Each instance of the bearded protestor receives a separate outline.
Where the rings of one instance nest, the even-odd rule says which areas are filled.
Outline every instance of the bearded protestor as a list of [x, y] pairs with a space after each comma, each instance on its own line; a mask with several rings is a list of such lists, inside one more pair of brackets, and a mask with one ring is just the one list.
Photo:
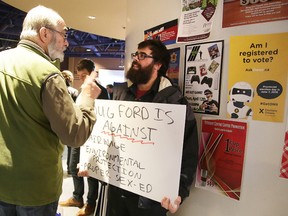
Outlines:
[[[182, 162], [181, 169], [179, 192], [179, 197], [175, 200], [170, 200], [164, 196], [161, 203], [160, 203], [147, 198], [114, 186], [109, 184], [107, 210], [109, 216], [166, 216], [167, 212], [175, 213], [185, 198], [189, 196], [190, 191], [190, 187], [193, 181], [195, 175], [198, 158], [198, 140], [196, 120], [190, 106], [182, 94], [178, 87], [174, 85], [166, 75], [170, 61], [170, 55], [165, 45], [160, 40], [147, 40], [138, 44], [138, 50], [131, 55], [133, 60], [131, 67], [127, 72], [126, 77], [133, 83], [129, 87], [127, 83], [115, 84], [113, 91], [113, 100], [149, 102], [175, 104], [181, 104], [186, 105], [185, 134], [183, 143], [179, 143], [179, 148], [183, 148]], [[157, 176], [151, 176], [151, 178], [157, 178]]]

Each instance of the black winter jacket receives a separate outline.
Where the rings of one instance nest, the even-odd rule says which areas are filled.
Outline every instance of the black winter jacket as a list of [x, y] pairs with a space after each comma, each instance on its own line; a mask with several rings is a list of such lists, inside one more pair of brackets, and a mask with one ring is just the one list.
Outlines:
[[[190, 188], [195, 176], [198, 159], [198, 136], [196, 120], [193, 112], [188, 102], [181, 92], [178, 87], [173, 85], [169, 78], [161, 76], [157, 78], [151, 89], [147, 92], [140, 98], [136, 100], [136, 92], [137, 88], [134, 84], [129, 87], [127, 83], [115, 83], [113, 90], [113, 100], [133, 101], [154, 102], [158, 103], [177, 104], [182, 104], [186, 105], [186, 113], [185, 126], [181, 170], [180, 180], [179, 195], [183, 201], [187, 196], [188, 198], [190, 192]], [[156, 203], [156, 202], [150, 199], [143, 197], [139, 196], [139, 201], [138, 205], [142, 208], [148, 208]], [[130, 193], [119, 188], [119, 190], [123, 190], [124, 196]]]

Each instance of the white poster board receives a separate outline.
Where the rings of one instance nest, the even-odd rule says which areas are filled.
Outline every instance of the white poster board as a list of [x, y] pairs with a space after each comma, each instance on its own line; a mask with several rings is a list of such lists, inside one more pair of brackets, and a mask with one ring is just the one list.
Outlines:
[[89, 175], [105, 182], [140, 195], [160, 202], [165, 196], [174, 201], [178, 195], [184, 130], [184, 125], [186, 109], [186, 105], [177, 105], [153, 103], [101, 100], [97, 99], [95, 103], [95, 109], [97, 117], [97, 121], [94, 127], [91, 135], [85, 144], [81, 147], [80, 160], [80, 170], [88, 170]]

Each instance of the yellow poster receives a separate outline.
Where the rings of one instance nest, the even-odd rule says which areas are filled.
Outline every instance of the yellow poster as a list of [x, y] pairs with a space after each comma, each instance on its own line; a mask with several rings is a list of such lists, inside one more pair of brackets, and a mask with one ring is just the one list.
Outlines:
[[248, 119], [275, 122], [283, 122], [287, 78], [288, 68], [287, 70], [288, 54], [288, 33], [280, 33], [278, 34], [255, 35], [245, 36], [232, 36], [230, 39], [230, 52], [229, 67], [228, 88], [229, 90], [227, 108], [227, 116], [231, 118], [244, 119]]

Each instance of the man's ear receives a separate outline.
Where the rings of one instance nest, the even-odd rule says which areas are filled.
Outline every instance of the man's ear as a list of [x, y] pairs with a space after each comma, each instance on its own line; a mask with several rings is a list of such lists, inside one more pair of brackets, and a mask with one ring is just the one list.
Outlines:
[[162, 64], [158, 62], [154, 64], [154, 66], [157, 72], [158, 70], [159, 72], [160, 67], [161, 69]]
[[43, 43], [47, 43], [51, 38], [51, 34], [49, 34], [48, 29], [44, 27], [41, 27], [39, 31], [39, 38]]

